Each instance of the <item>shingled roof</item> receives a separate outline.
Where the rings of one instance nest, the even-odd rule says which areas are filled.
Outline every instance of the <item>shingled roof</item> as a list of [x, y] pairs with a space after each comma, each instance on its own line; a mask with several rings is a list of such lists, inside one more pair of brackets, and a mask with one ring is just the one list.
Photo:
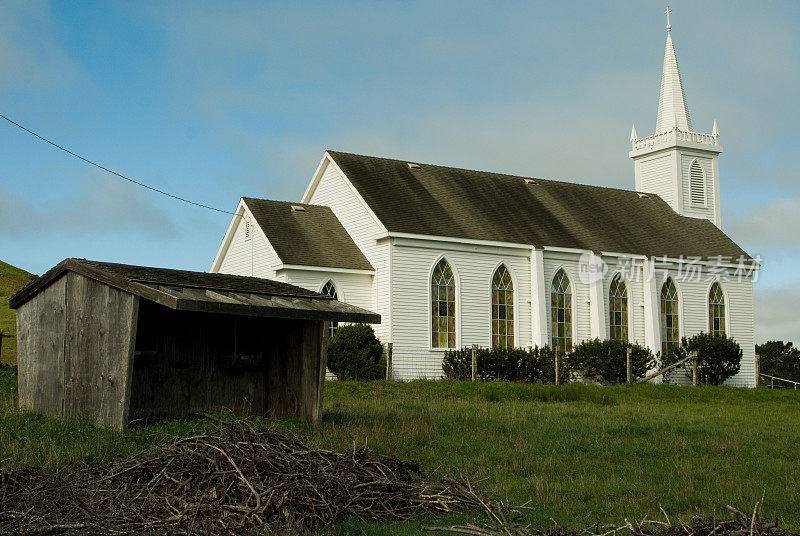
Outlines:
[[[268, 200], [244, 197], [243, 200], [279, 257], [284, 264], [365, 270], [373, 270], [372, 266], [329, 207], [323, 206]], [[300, 206], [303, 210], [292, 209]]]
[[72, 271], [175, 310], [271, 317], [354, 322], [380, 323], [380, 315], [336, 300], [322, 294], [282, 282], [253, 277], [129, 265], [77, 259], [66, 259], [9, 298], [10, 308], [18, 308], [65, 273]]
[[424, 164], [409, 165], [407, 161], [327, 151], [389, 232], [394, 232], [567, 248], [674, 258], [681, 256], [715, 257], [720, 255], [735, 258], [747, 254], [709, 220], [679, 216], [668, 204], [655, 194], [642, 195], [634, 191]]

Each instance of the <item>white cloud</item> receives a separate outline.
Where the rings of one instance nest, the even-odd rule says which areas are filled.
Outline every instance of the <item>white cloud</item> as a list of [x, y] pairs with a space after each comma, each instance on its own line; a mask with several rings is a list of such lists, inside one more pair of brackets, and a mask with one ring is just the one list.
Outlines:
[[0, 16], [0, 89], [22, 89], [30, 91], [62, 91], [79, 77], [79, 68], [67, 55], [57, 41], [56, 23], [45, 2], [33, 0], [10, 0], [3, 3]]
[[104, 172], [91, 171], [80, 180], [76, 180], [76, 185], [69, 194], [59, 199], [37, 199], [36, 205], [15, 193], [0, 188], [0, 234], [10, 237], [19, 237], [22, 232], [26, 237], [47, 236], [83, 235], [89, 240], [116, 234], [129, 234], [143, 236], [152, 240], [169, 240], [185, 234], [184, 228], [178, 224], [167, 210], [156, 204], [153, 194], [134, 185], [121, 182], [117, 179], [108, 177]]
[[755, 339], [757, 344], [772, 340], [792, 341], [796, 344], [800, 343], [800, 316], [797, 312], [800, 301], [800, 291], [797, 287], [769, 289], [762, 289], [756, 286], [755, 301]]
[[726, 229], [731, 237], [743, 244], [751, 244], [756, 247], [763, 248], [785, 248], [791, 252], [795, 252], [800, 244], [798, 232], [800, 228], [800, 198], [777, 198], [752, 208], [742, 213], [733, 215], [730, 222], [726, 224]]

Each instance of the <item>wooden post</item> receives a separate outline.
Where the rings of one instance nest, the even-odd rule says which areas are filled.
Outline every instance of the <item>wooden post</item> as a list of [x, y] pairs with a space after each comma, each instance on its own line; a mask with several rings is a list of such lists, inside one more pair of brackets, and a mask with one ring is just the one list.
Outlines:
[[385, 381], [390, 381], [391, 379], [392, 357], [393, 345], [390, 341], [387, 345], [386, 351], [387, 355], [386, 362]]
[[692, 372], [693, 380], [693, 386], [697, 386], [698, 384], [698, 363], [697, 352], [694, 352], [693, 355], [693, 362], [692, 360], [693, 366], [693, 374]]
[[632, 383], [632, 350], [629, 346], [626, 351], [627, 383]]
[[559, 370], [559, 355], [557, 347], [555, 350], [555, 385], [560, 385]]
[[0, 328], [0, 364], [2, 361], [2, 348], [3, 332], [2, 328]]
[[477, 345], [472, 345], [471, 354], [471, 378], [473, 382], [476, 380], [477, 372], [477, 354], [476, 356]]
[[[754, 363], [755, 369], [755, 386], [757, 387], [760, 383], [760, 356], [757, 354], [755, 354], [755, 359]], [[2, 332], [0, 329], [0, 342], [2, 338], [1, 334]]]

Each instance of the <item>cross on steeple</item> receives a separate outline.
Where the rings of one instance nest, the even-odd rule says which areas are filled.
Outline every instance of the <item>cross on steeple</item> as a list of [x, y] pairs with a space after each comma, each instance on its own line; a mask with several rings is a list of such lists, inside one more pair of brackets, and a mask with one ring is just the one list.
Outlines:
[[667, 17], [667, 24], [666, 28], [668, 32], [671, 31], [670, 18], [670, 12], [672, 11], [668, 5], [665, 13]]

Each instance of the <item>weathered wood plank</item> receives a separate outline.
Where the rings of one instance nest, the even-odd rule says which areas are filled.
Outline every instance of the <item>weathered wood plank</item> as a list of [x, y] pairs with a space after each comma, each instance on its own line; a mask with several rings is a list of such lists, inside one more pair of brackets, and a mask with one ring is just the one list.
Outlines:
[[40, 291], [34, 300], [26, 302], [17, 310], [18, 344], [18, 402], [21, 408], [38, 412], [50, 416], [61, 416], [65, 396], [64, 387], [65, 348], [64, 343], [66, 325], [65, 318], [67, 278], [62, 276]]
[[128, 331], [129, 335], [129, 339], [127, 360], [123, 390], [121, 425], [122, 430], [128, 426], [130, 418], [130, 404], [133, 379], [134, 356], [137, 332], [138, 330], [138, 313], [141, 299], [137, 296], [133, 296], [133, 305], [130, 316], [127, 320], [129, 327]]
[[327, 353], [328, 339], [330, 331], [330, 322], [325, 321], [320, 323], [320, 328], [322, 332], [320, 335], [320, 341], [321, 345], [319, 354], [318, 375], [318, 384], [316, 396], [316, 414], [313, 420], [316, 424], [322, 419], [323, 413], [324, 391], [327, 367]]
[[124, 426], [124, 414], [132, 331], [136, 327], [132, 319], [136, 301], [135, 296], [71, 271], [68, 275], [67, 298], [67, 394], [64, 415], [74, 417], [88, 417], [97, 424], [119, 428]]

